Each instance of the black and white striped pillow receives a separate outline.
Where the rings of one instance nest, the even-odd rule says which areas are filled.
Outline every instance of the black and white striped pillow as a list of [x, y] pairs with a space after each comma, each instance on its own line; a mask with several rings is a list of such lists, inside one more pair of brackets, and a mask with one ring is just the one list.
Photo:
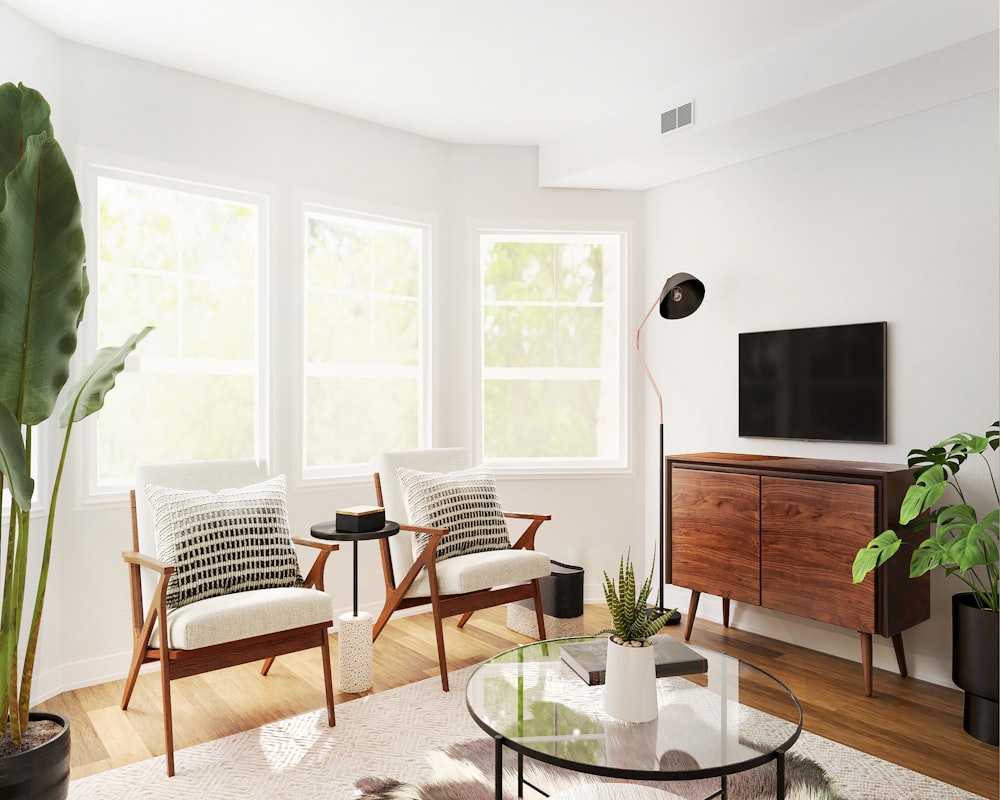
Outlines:
[[176, 568], [168, 584], [167, 605], [174, 608], [211, 597], [256, 589], [297, 586], [303, 585], [297, 554], [291, 540], [287, 516], [285, 475], [245, 487], [223, 489], [216, 493], [203, 490], [187, 490], [151, 485], [144, 487], [153, 515], [158, 559]]
[[[448, 529], [449, 533], [440, 541], [436, 550], [436, 560], [440, 561], [458, 555], [510, 548], [509, 534], [499, 501], [494, 474], [490, 467], [480, 466], [466, 470], [447, 473], [432, 473], [403, 468], [397, 470], [409, 522], [413, 525]], [[418, 557], [430, 539], [430, 535], [416, 533], [413, 542], [414, 558]]]

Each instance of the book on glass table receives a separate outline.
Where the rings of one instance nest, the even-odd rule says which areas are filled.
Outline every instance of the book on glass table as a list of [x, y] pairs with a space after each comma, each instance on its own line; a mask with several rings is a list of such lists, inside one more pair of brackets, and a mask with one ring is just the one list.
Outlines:
[[[656, 634], [651, 639], [655, 652], [656, 677], [664, 677], [707, 672], [707, 660], [691, 648], [667, 634]], [[604, 685], [605, 678], [608, 638], [599, 638], [591, 641], [564, 643], [560, 649], [560, 656], [563, 662], [583, 680], [590, 685]]]

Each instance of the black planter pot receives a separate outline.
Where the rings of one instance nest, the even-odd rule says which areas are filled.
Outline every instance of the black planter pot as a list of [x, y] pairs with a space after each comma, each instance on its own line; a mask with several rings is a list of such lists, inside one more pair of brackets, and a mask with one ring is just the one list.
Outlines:
[[68, 797], [70, 770], [70, 728], [68, 719], [60, 715], [46, 712], [29, 712], [29, 721], [50, 720], [62, 725], [62, 731], [41, 746], [10, 756], [0, 757], [0, 797], [4, 800], [64, 800]]
[[1000, 614], [978, 608], [972, 593], [961, 593], [952, 596], [953, 646], [953, 681], [965, 691], [964, 728], [970, 735], [989, 744], [997, 745], [1000, 728], [1000, 715], [998, 711], [998, 686], [1000, 676]]

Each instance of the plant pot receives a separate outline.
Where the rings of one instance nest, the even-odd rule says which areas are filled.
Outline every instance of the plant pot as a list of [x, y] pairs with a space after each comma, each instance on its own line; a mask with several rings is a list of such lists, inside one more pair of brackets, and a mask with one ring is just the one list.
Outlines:
[[639, 647], [625, 646], [609, 638], [607, 651], [604, 693], [604, 710], [610, 717], [627, 722], [646, 722], [658, 717], [658, 704], [656, 692], [655, 649], [650, 645]]
[[972, 593], [960, 593], [952, 596], [953, 648], [953, 682], [965, 691], [964, 719], [963, 724], [966, 732], [980, 740], [997, 746], [1000, 723], [998, 712], [998, 686], [1000, 675], [1000, 614], [979, 608]]
[[0, 796], [6, 800], [65, 800], [68, 796], [70, 773], [70, 729], [69, 720], [61, 715], [47, 712], [29, 712], [29, 722], [43, 720], [54, 721], [62, 726], [62, 731], [39, 746], [14, 755], [0, 757]]

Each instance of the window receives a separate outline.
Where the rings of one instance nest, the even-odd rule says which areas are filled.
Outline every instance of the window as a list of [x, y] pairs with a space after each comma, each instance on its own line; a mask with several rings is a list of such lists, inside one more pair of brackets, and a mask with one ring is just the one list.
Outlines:
[[[261, 308], [261, 285], [265, 275], [267, 200], [262, 196], [96, 166], [97, 244], [96, 284], [97, 322], [98, 346], [117, 345], [147, 324], [156, 327], [138, 346], [138, 371], [126, 369], [107, 398], [96, 429], [97, 485], [92, 492], [130, 486], [136, 465], [143, 462], [263, 456], [264, 435], [266, 318]], [[96, 274], [91, 260], [91, 280]]]
[[623, 284], [626, 237], [624, 233], [480, 231], [482, 402], [482, 443], [485, 460], [495, 463], [560, 461], [572, 466], [613, 467], [626, 464], [624, 346]]
[[305, 209], [305, 307], [303, 474], [311, 476], [358, 473], [358, 466], [371, 464], [382, 451], [421, 447], [427, 438], [425, 327], [422, 288], [429, 249], [429, 228], [423, 224], [316, 207]]

